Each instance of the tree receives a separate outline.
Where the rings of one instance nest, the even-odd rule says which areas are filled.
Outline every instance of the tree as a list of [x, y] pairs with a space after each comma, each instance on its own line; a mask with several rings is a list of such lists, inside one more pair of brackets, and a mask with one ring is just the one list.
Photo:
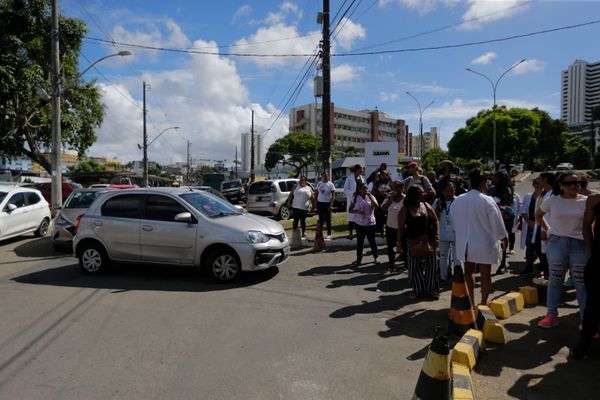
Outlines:
[[[41, 88], [52, 94], [50, 79], [51, 29], [51, 12], [49, 0], [0, 0], [0, 104], [1, 115], [0, 122], [0, 157], [16, 157], [25, 155], [42, 166], [46, 171], [51, 172], [51, 162], [46, 154], [51, 144], [51, 109], [49, 104], [40, 100], [37, 91]], [[61, 80], [63, 105], [62, 110], [62, 144], [67, 148], [76, 150], [81, 157], [96, 140], [94, 130], [102, 124], [104, 108], [100, 101], [100, 93], [94, 81], [85, 83], [78, 75], [78, 60], [83, 37], [87, 30], [84, 22], [77, 19], [60, 17], [60, 42]]]
[[265, 168], [270, 172], [279, 161], [284, 165], [290, 165], [295, 169], [294, 176], [298, 177], [303, 169], [316, 162], [315, 155], [321, 153], [321, 139], [307, 132], [295, 133], [292, 132], [274, 142], [269, 148], [265, 157]]
[[437, 170], [438, 165], [440, 161], [450, 158], [448, 152], [440, 149], [432, 149], [427, 151], [423, 156], [421, 161], [422, 165], [421, 166], [424, 171], [433, 171]]
[[94, 160], [83, 160], [78, 165], [74, 166], [68, 168], [69, 173], [88, 172], [105, 171], [106, 167], [100, 164]]
[[[498, 160], [507, 166], [512, 163], [523, 162], [531, 167], [535, 163], [546, 165], [565, 157], [566, 136], [567, 128], [565, 124], [559, 120], [552, 119], [547, 112], [536, 108], [529, 110], [521, 108], [514, 108], [498, 107], [497, 112], [497, 133], [496, 143]], [[493, 115], [491, 110], [481, 110], [476, 116], [468, 119], [465, 127], [456, 131], [448, 144], [450, 156], [468, 159], [478, 159], [491, 160], [493, 149]], [[575, 151], [576, 146], [571, 146], [568, 150]], [[568, 152], [567, 157], [572, 155]]]

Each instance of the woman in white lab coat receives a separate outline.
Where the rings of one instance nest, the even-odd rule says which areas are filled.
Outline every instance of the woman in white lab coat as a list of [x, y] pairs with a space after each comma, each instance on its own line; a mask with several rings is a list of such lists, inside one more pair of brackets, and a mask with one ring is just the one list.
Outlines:
[[456, 252], [457, 260], [461, 262], [464, 266], [465, 277], [472, 303], [476, 304], [474, 300], [474, 272], [478, 266], [481, 274], [481, 290], [482, 298], [480, 304], [487, 304], [488, 297], [491, 289], [491, 264], [496, 264], [500, 261], [502, 249], [507, 247], [507, 234], [499, 208], [491, 197], [484, 194], [486, 190], [486, 180], [481, 174], [479, 170], [475, 169], [469, 174], [472, 190], [460, 196], [454, 201], [450, 210], [450, 216], [454, 223]]
[[363, 174], [363, 168], [360, 164], [356, 164], [351, 170], [352, 174], [348, 175], [345, 181], [344, 186], [344, 192], [346, 196], [347, 216], [349, 228], [349, 239], [353, 239], [353, 233], [355, 226], [355, 217], [354, 213], [350, 212], [350, 207], [351, 201], [356, 191], [357, 186], [357, 182], [366, 183]]

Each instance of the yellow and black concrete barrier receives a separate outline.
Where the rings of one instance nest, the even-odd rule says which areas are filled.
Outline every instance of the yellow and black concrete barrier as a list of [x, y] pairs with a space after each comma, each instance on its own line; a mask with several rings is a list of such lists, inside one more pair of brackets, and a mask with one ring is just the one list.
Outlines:
[[470, 328], [455, 346], [452, 351], [452, 362], [461, 364], [467, 367], [471, 370], [473, 369], [479, 360], [484, 343], [482, 331], [471, 329]]
[[453, 362], [452, 365], [452, 400], [474, 400], [473, 386], [470, 372], [469, 368], [461, 364]]
[[512, 292], [493, 300], [490, 304], [490, 308], [497, 318], [502, 319], [506, 319], [522, 310], [524, 306], [524, 298], [522, 294], [518, 292]]
[[483, 337], [484, 341], [485, 341], [497, 344], [505, 344], [506, 340], [505, 339], [504, 331], [503, 327], [489, 307], [481, 305], [478, 308], [477, 324], [481, 329], [483, 333]]

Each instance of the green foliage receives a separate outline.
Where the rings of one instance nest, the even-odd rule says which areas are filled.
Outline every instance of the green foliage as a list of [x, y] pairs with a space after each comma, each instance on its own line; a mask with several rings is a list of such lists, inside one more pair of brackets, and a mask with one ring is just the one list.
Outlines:
[[74, 166], [68, 167], [68, 173], [74, 173], [87, 172], [85, 173], [100, 171], [105, 171], [106, 167], [100, 164], [94, 160], [85, 160]]
[[265, 157], [265, 168], [270, 172], [279, 161], [285, 165], [290, 165], [295, 169], [294, 176], [298, 177], [303, 169], [316, 162], [315, 155], [321, 153], [321, 139], [307, 132], [290, 133], [274, 142], [269, 148]]
[[[2, 117], [0, 121], [0, 157], [11, 157], [24, 155], [37, 162], [50, 173], [52, 165], [43, 153], [51, 145], [51, 105], [41, 101], [36, 93], [39, 88], [43, 88], [47, 93], [52, 94], [50, 78], [51, 20], [50, 0], [0, 0], [0, 7], [0, 113]], [[79, 78], [78, 61], [83, 36], [87, 31], [84, 22], [77, 19], [61, 17], [59, 22], [62, 99], [62, 141], [64, 148], [76, 150], [82, 156], [96, 139], [94, 131], [102, 122], [104, 110], [100, 100], [100, 93], [94, 82], [85, 82]]]
[[[522, 162], [531, 167], [533, 164], [554, 165], [560, 162], [571, 162], [575, 165], [584, 166], [589, 162], [589, 150], [587, 150], [587, 161], [583, 161], [586, 157], [586, 150], [578, 137], [568, 134], [566, 125], [559, 120], [552, 119], [547, 112], [535, 108], [531, 109], [498, 107], [496, 111], [497, 126], [496, 135], [497, 158], [499, 162], [506, 165]], [[481, 110], [477, 115], [467, 120], [465, 127], [458, 130], [448, 144], [450, 156], [473, 160], [480, 159], [485, 164], [492, 159], [493, 147], [493, 110]]]
[[560, 160], [563, 162], [571, 162], [576, 169], [584, 169], [589, 167], [590, 155], [588, 140], [581, 136], [566, 133], [563, 135], [564, 151], [564, 155]]
[[424, 171], [436, 171], [440, 161], [450, 158], [448, 152], [440, 149], [431, 149], [424, 154], [421, 161], [421, 166]]

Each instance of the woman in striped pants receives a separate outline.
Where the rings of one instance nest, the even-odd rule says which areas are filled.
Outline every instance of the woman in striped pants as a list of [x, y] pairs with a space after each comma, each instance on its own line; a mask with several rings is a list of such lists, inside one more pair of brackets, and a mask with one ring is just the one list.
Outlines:
[[437, 263], [436, 248], [439, 242], [438, 219], [430, 205], [424, 201], [425, 194], [423, 188], [418, 185], [414, 185], [409, 188], [404, 201], [404, 206], [400, 211], [398, 218], [398, 252], [402, 252], [404, 239], [408, 239], [408, 251], [407, 258], [409, 282], [412, 289], [411, 298], [428, 297], [439, 298], [439, 279], [437, 271]]

